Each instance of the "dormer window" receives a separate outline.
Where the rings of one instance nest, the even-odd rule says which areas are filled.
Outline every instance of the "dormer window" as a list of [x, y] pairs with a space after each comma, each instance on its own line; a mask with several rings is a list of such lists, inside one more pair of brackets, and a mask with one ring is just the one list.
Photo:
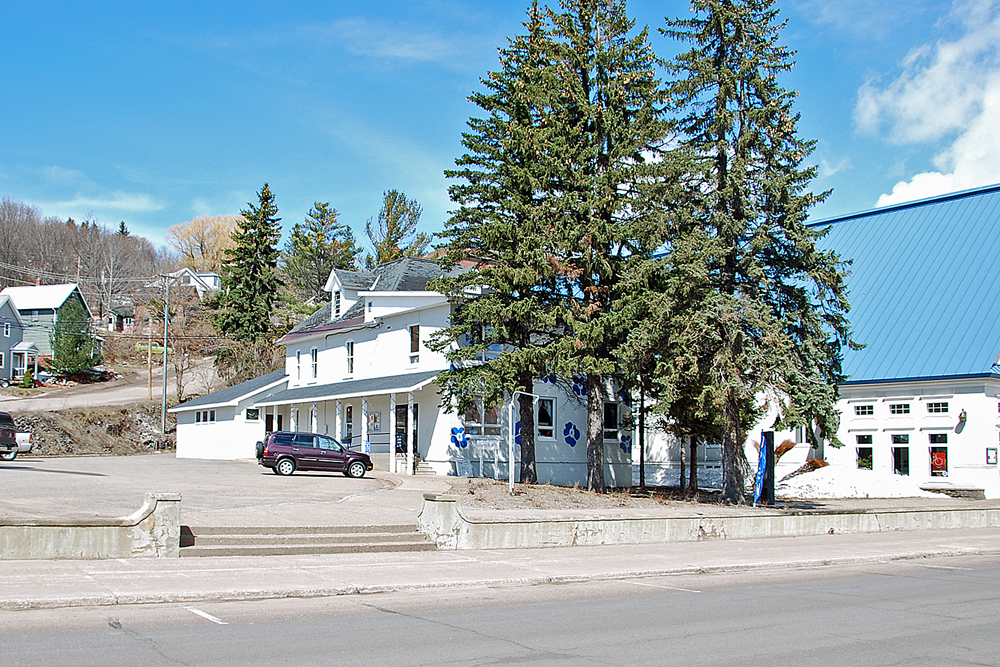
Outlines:
[[335, 317], [339, 317], [341, 313], [341, 293], [339, 290], [334, 292], [333, 297], [333, 311]]

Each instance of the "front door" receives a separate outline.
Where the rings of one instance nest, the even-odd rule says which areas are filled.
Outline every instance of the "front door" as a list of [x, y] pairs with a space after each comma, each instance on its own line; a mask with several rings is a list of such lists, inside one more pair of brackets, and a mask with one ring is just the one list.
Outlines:
[[[396, 431], [395, 436], [397, 453], [406, 453], [407, 449], [406, 438], [408, 418], [408, 407], [406, 404], [396, 405]], [[413, 404], [414, 420], [412, 435], [414, 453], [418, 453], [418, 442], [417, 437], [418, 423], [418, 405]]]

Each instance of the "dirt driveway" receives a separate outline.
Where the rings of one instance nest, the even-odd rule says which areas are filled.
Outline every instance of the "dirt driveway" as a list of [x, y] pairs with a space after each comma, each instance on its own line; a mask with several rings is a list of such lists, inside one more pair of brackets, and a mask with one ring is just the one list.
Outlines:
[[424, 492], [444, 493], [449, 486], [443, 478], [422, 478], [398, 476], [378, 471], [361, 479], [350, 479], [339, 474], [298, 473], [288, 477], [276, 476], [253, 461], [217, 461], [177, 458], [171, 453], [123, 457], [69, 457], [61, 458], [19, 457], [14, 462], [0, 462], [0, 518], [23, 517], [122, 517], [139, 509], [146, 492], [181, 492], [182, 523], [193, 526], [307, 526], [415, 524]]

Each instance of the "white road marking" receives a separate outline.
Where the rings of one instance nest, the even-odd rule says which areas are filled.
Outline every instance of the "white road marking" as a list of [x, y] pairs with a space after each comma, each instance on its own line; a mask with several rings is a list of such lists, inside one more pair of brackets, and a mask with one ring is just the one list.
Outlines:
[[701, 593], [701, 591], [697, 590], [683, 588], [670, 586], [666, 586], [647, 583], [629, 580], [625, 580], [624, 579], [625, 583], [629, 583], [640, 586], [644, 586], [677, 591], [695, 593]]
[[217, 624], [222, 625], [227, 625], [228, 623], [209, 614], [200, 610], [196, 609], [192, 607], [184, 607], [189, 611], [205, 619]]

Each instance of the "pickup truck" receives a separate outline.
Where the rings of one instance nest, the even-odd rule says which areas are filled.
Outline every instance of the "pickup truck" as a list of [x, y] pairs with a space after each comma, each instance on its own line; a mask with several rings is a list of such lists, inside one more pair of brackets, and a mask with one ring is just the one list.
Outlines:
[[18, 449], [18, 444], [16, 438], [16, 426], [10, 414], [5, 412], [0, 412], [0, 456], [5, 460], [11, 460], [16, 456]]
[[27, 432], [17, 432], [16, 435], [17, 450], [10, 452], [0, 453], [0, 460], [7, 461], [11, 461], [15, 459], [18, 454], [27, 454], [31, 452], [33, 448], [33, 433]]

